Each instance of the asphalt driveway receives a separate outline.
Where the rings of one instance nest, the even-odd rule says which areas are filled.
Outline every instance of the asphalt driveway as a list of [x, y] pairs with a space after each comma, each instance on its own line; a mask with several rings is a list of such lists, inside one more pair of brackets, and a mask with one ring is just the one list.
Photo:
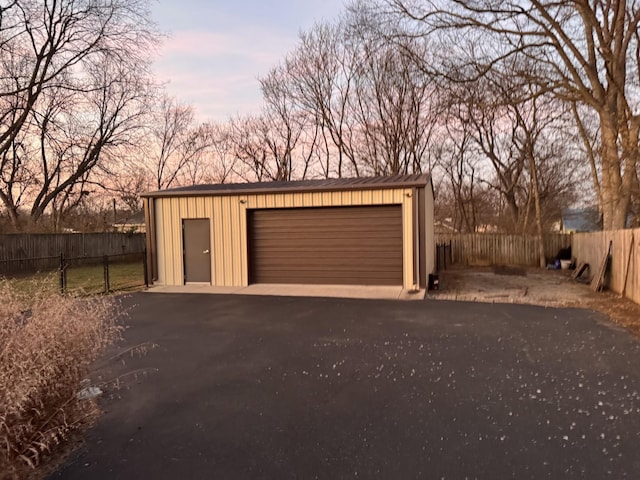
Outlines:
[[159, 345], [144, 356], [102, 362], [95, 374], [110, 379], [120, 377], [120, 387], [110, 387], [101, 402], [106, 413], [86, 437], [86, 442], [52, 478], [65, 479], [355, 478], [440, 479], [640, 478], [640, 350], [638, 342], [626, 332], [613, 327], [601, 316], [588, 311], [527, 306], [436, 301], [414, 302], [304, 298], [139, 293], [124, 300], [131, 307], [125, 343], [119, 349], [151, 341]]

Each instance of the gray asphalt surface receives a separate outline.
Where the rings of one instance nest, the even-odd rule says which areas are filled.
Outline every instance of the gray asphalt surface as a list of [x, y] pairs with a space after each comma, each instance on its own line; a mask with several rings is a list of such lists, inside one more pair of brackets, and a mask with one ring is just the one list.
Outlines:
[[338, 478], [439, 479], [569, 479], [640, 478], [640, 347], [629, 333], [612, 327], [603, 316], [587, 311], [526, 306], [435, 301], [411, 302], [329, 299], [140, 293], [123, 300], [131, 307], [125, 344], [119, 350], [148, 341], [159, 345], [145, 356], [103, 361], [95, 374], [110, 379], [120, 376], [120, 387], [109, 386], [101, 402], [106, 413], [86, 436], [86, 442], [51, 479], [237, 479]]

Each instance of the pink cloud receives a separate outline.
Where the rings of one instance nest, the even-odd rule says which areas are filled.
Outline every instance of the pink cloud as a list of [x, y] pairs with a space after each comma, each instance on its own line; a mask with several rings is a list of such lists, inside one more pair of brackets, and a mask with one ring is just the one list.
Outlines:
[[265, 74], [281, 60], [287, 52], [295, 47], [298, 38], [284, 36], [258, 28], [248, 28], [231, 33], [224, 33], [200, 31], [178, 32], [165, 41], [159, 52], [159, 56], [154, 64], [154, 70], [160, 82], [167, 82], [167, 91], [184, 102], [193, 104], [199, 117], [204, 120], [213, 116], [215, 120], [221, 121], [234, 114], [254, 113], [259, 111], [262, 101], [258, 77]]

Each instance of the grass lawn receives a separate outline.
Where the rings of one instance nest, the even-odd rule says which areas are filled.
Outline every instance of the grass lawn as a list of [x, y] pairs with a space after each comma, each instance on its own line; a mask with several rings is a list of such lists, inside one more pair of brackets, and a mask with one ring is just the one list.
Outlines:
[[[88, 294], [100, 293], [104, 292], [104, 269], [102, 265], [97, 265], [93, 266], [72, 266], [67, 269], [67, 291], [74, 292], [82, 291]], [[127, 263], [114, 263], [109, 265], [109, 287], [110, 291], [118, 291], [135, 289], [144, 286], [144, 272], [142, 263], [139, 261]]]
[[[89, 265], [75, 266], [67, 267], [67, 292], [74, 293], [96, 294], [104, 292], [104, 269], [102, 265]], [[110, 291], [124, 291], [137, 290], [144, 286], [144, 271], [141, 261], [129, 262], [109, 264], [109, 281]], [[17, 278], [10, 279], [18, 289], [28, 292], [36, 290], [58, 290], [60, 286], [60, 277], [59, 272], [44, 272]]]

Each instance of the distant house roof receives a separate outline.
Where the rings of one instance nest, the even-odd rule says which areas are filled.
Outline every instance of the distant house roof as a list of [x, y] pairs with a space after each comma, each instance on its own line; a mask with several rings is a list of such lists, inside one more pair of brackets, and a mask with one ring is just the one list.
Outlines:
[[311, 180], [221, 184], [196, 185], [192, 186], [175, 188], [147, 193], [141, 196], [146, 197], [198, 196], [206, 195], [231, 195], [256, 194], [276, 192], [280, 193], [289, 192], [329, 191], [352, 190], [362, 190], [371, 189], [417, 187], [424, 186], [429, 183], [430, 175], [426, 174], [416, 174], [414, 175], [405, 175], [381, 177], [369, 177]]
[[451, 218], [445, 218], [441, 220], [434, 220], [434, 232], [437, 233], [444, 234], [453, 233], [457, 231], [457, 230]]
[[133, 214], [123, 219], [118, 220], [114, 225], [123, 226], [128, 226], [145, 225], [145, 220], [144, 211], [140, 211]]
[[567, 232], [589, 232], [602, 230], [602, 217], [597, 207], [585, 207], [587, 208], [567, 209], [562, 209], [562, 229]]

